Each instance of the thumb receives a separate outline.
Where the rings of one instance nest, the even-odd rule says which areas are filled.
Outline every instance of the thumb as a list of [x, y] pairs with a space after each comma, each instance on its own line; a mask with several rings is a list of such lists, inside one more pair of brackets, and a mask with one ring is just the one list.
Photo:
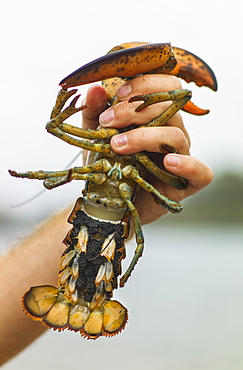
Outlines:
[[83, 104], [87, 105], [87, 108], [82, 111], [82, 116], [83, 118], [82, 123], [82, 127], [85, 129], [96, 129], [99, 123], [98, 119], [100, 114], [107, 108], [107, 96], [106, 92], [102, 86], [98, 85], [93, 85], [88, 89], [86, 98]]
[[193, 194], [203, 188], [209, 184], [213, 179], [213, 172], [211, 168], [196, 158], [189, 155], [181, 155], [172, 153], [174, 154], [169, 154], [165, 156], [164, 161], [164, 165], [166, 169], [172, 172], [185, 178], [189, 181], [189, 187], [194, 189]]

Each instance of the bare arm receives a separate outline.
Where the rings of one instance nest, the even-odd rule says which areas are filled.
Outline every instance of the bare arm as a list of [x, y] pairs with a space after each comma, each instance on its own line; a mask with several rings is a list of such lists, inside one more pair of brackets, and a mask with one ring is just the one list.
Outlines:
[[32, 321], [23, 313], [20, 302], [23, 293], [28, 290], [30, 286], [46, 284], [57, 285], [57, 280], [59, 259], [65, 247], [62, 241], [70, 226], [66, 221], [71, 209], [60, 212], [38, 228], [32, 235], [17, 246], [5, 256], [0, 259], [1, 300], [0, 309], [0, 364], [2, 364], [22, 350], [41, 334], [46, 330], [44, 326], [37, 322]]

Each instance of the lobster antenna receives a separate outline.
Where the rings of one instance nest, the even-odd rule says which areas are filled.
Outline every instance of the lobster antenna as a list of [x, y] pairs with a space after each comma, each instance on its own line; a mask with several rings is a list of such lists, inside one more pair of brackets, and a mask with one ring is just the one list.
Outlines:
[[[15, 208], [23, 206], [31, 202], [39, 197], [47, 191], [47, 189], [43, 188], [45, 189], [43, 189], [34, 195], [27, 199], [23, 201], [18, 202], [13, 204], [10, 204], [10, 208]], [[81, 151], [79, 151], [77, 155], [66, 165], [65, 169], [68, 169], [78, 158], [82, 153], [82, 149]]]

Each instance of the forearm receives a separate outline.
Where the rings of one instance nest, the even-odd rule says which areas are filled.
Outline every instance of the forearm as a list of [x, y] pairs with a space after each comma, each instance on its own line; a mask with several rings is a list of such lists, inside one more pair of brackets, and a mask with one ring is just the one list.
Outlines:
[[57, 282], [58, 269], [59, 259], [65, 247], [62, 241], [71, 226], [66, 221], [71, 209], [68, 209], [57, 214], [38, 228], [32, 235], [14, 248], [5, 256], [0, 259], [1, 300], [0, 311], [1, 324], [0, 327], [0, 364], [5, 362], [23, 349], [46, 330], [39, 322], [35, 322], [31, 320], [23, 313], [20, 302], [23, 293], [32, 286], [46, 284], [52, 284], [56, 286]]

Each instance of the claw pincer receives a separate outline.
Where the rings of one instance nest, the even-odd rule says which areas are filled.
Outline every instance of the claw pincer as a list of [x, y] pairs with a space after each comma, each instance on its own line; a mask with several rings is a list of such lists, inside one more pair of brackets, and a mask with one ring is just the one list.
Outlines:
[[[111, 149], [110, 139], [122, 131], [114, 128], [82, 129], [63, 122], [68, 118], [86, 108], [87, 106], [75, 107], [79, 96], [72, 97], [77, 91], [68, 88], [101, 80], [106, 91], [109, 104], [113, 105], [119, 102], [116, 93], [117, 89], [129, 79], [145, 74], [168, 74], [177, 76], [189, 82], [193, 81], [199, 86], [206, 86], [216, 91], [217, 83], [213, 72], [208, 65], [195, 55], [179, 48], [173, 47], [168, 43], [159, 44], [136, 43], [124, 43], [115, 47], [106, 55], [91, 62], [76, 70], [60, 82], [62, 88], [58, 96], [49, 121], [46, 126], [47, 131], [71, 145], [88, 150], [90, 154], [88, 164], [62, 171], [8, 172], [15, 177], [44, 180], [43, 184], [49, 190], [74, 180], [85, 180], [85, 187], [68, 220], [72, 227], [63, 241], [66, 248], [60, 260], [58, 286], [45, 285], [33, 287], [24, 294], [22, 301], [23, 309], [32, 319], [58, 331], [68, 329], [79, 332], [84, 338], [95, 339], [101, 336], [114, 336], [124, 328], [128, 319], [127, 309], [119, 302], [112, 299], [114, 290], [119, 286], [124, 286], [143, 252], [144, 246], [144, 239], [138, 212], [134, 202], [140, 188], [150, 193], [158, 205], [175, 214], [182, 211], [181, 204], [166, 197], [144, 178], [147, 171], [158, 179], [178, 189], [184, 189], [187, 185], [187, 180], [166, 171], [155, 164], [144, 151], [129, 155], [119, 155]], [[173, 91], [136, 96], [129, 100], [143, 102], [135, 111], [139, 111], [153, 104], [165, 101], [172, 101], [171, 105], [158, 117], [147, 123], [147, 127], [161, 127], [181, 109], [197, 115], [209, 113], [190, 102], [191, 93], [187, 88]], [[126, 257], [125, 242], [129, 235], [130, 218], [133, 221], [137, 246], [132, 260], [122, 277], [122, 260]], [[161, 155], [165, 155], [176, 150], [170, 146], [160, 143]], [[73, 99], [68, 107], [63, 109], [69, 98]], [[134, 125], [122, 130], [135, 129]]]

